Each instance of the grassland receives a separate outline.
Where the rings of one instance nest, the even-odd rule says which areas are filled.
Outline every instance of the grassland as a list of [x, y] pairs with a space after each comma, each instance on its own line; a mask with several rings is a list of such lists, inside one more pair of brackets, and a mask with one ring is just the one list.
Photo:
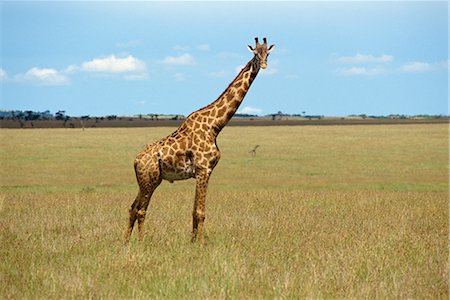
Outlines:
[[[134, 236], [129, 246], [122, 245], [128, 209], [137, 191], [132, 165], [133, 157], [147, 142], [168, 135], [173, 128], [55, 129], [1, 130], [0, 167], [0, 298], [275, 298], [435, 298], [448, 299], [448, 156], [448, 125], [408, 125], [297, 127], [234, 127], [224, 129], [218, 140], [222, 158], [211, 179], [207, 198], [206, 241], [204, 246], [190, 243], [191, 218], [194, 190], [193, 180], [162, 184], [154, 195], [146, 223], [146, 239], [139, 244]], [[248, 152], [257, 144], [262, 145], [253, 159]]]

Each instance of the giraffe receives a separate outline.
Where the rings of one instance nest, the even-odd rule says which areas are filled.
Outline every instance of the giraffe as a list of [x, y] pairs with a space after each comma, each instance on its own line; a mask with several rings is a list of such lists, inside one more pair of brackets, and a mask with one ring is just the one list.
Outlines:
[[138, 194], [129, 211], [129, 222], [125, 237], [126, 243], [130, 240], [132, 231], [137, 219], [138, 222], [139, 241], [143, 239], [144, 228], [143, 227], [147, 209], [153, 193], [164, 179], [170, 182], [192, 178], [196, 179], [196, 188], [193, 214], [192, 241], [203, 242], [203, 226], [205, 218], [205, 204], [207, 187], [210, 176], [221, 156], [216, 140], [217, 136], [235, 113], [240, 105], [259, 71], [267, 67], [267, 58], [274, 46], [267, 47], [267, 41], [265, 37], [261, 45], [255, 37], [256, 47], [248, 45], [248, 49], [254, 54], [253, 58], [249, 61], [225, 90], [214, 102], [190, 114], [177, 130], [170, 135], [158, 141], [146, 145], [143, 151], [136, 156], [134, 166], [139, 189]]

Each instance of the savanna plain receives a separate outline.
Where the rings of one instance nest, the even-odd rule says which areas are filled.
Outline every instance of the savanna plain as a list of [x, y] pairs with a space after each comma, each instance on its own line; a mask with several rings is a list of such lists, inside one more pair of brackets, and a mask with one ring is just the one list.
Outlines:
[[[185, 299], [320, 298], [393, 298], [448, 299], [448, 221], [448, 124], [422, 125], [235, 127], [225, 128], [217, 141], [223, 155], [210, 180], [206, 205], [205, 242], [201, 245], [190, 241], [192, 211], [195, 186], [193, 179], [173, 183], [163, 182], [154, 195], [147, 214], [145, 239], [139, 243], [135, 232], [129, 245], [123, 245], [129, 207], [137, 193], [132, 160], [147, 142], [169, 135], [175, 128], [17, 129], [1, 129], [0, 166], [0, 298], [110, 298]], [[254, 158], [248, 153], [256, 145], [260, 145]]]

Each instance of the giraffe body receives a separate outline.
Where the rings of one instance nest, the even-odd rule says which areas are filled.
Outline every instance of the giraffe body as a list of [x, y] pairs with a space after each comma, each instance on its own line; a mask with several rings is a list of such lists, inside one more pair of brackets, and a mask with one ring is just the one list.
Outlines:
[[152, 194], [162, 181], [166, 180], [170, 182], [192, 178], [196, 179], [196, 190], [193, 213], [193, 223], [192, 240], [202, 240], [203, 234], [203, 225], [205, 217], [205, 208], [206, 192], [210, 175], [217, 164], [221, 155], [215, 139], [237, 110], [253, 81], [261, 68], [265, 68], [268, 54], [273, 46], [267, 48], [266, 38], [263, 44], [259, 44], [257, 38], [255, 50], [250, 45], [249, 48], [255, 55], [240, 72], [218, 99], [207, 106], [190, 114], [177, 130], [167, 137], [146, 146], [144, 150], [137, 155], [134, 164], [137, 181], [139, 185], [139, 192], [131, 207], [130, 212], [129, 224], [126, 235], [126, 240], [129, 240], [136, 220], [138, 221], [139, 239], [143, 239], [143, 225], [146, 213]]

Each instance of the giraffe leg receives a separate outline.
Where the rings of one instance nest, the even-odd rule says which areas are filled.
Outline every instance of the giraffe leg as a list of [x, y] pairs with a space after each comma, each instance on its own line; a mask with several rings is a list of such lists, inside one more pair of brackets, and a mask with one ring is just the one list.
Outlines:
[[202, 172], [196, 175], [196, 190], [194, 206], [193, 211], [193, 221], [192, 242], [195, 242], [197, 240], [201, 243], [203, 243], [203, 228], [205, 216], [205, 204], [207, 187], [210, 175], [205, 172]]
[[135, 168], [136, 176], [140, 189], [139, 193], [132, 205], [129, 211], [129, 221], [128, 228], [125, 235], [125, 241], [127, 242], [130, 240], [134, 225], [137, 219], [138, 223], [139, 240], [142, 240], [144, 231], [143, 226], [145, 219], [146, 211], [150, 202], [151, 197], [155, 189], [158, 187], [162, 180], [160, 174], [160, 170], [158, 160], [156, 156], [153, 156], [147, 153], [144, 153], [139, 155], [135, 163]]
[[151, 197], [154, 191], [159, 185], [162, 181], [160, 180], [156, 182], [149, 188], [148, 188], [141, 199], [137, 213], [138, 226], [139, 240], [142, 241], [144, 236], [144, 223], [147, 209], [151, 199]]
[[138, 206], [140, 199], [140, 193], [139, 193], [131, 206], [130, 210], [129, 211], [129, 222], [127, 230], [125, 234], [125, 243], [128, 243], [131, 237], [132, 232], [135, 222], [137, 219]]

